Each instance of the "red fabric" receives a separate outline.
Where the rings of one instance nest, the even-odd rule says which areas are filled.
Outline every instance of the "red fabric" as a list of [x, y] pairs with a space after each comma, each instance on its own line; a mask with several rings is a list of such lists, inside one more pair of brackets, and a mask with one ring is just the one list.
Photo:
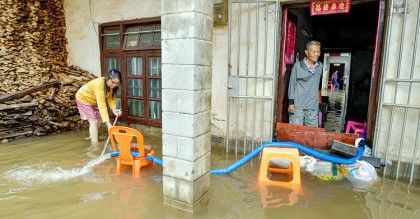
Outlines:
[[287, 29], [287, 35], [285, 57], [285, 64], [294, 64], [295, 60], [294, 51], [295, 53], [296, 37], [296, 26], [293, 22], [289, 21], [288, 20]]

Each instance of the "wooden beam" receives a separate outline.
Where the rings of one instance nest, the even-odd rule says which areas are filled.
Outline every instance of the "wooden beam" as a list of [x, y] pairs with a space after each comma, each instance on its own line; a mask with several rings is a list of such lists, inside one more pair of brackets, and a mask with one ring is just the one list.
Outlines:
[[25, 107], [29, 107], [38, 105], [37, 101], [36, 100], [32, 100], [32, 101], [28, 103], [12, 104], [8, 105], [10, 104], [0, 104], [0, 112], [1, 110], [12, 109]]
[[331, 140], [334, 140], [349, 144], [353, 144], [358, 137], [358, 135], [351, 133], [348, 134], [344, 133], [327, 132], [317, 131], [305, 131], [301, 130], [297, 131], [293, 130], [277, 130], [278, 134], [278, 141], [289, 141], [297, 143], [302, 145], [306, 147], [320, 149], [330, 149], [327, 143]]
[[11, 134], [4, 135], [0, 135], [0, 139], [11, 138], [17, 137], [20, 136], [29, 135], [33, 134], [33, 131], [20, 131], [22, 132], [9, 133]]
[[6, 95], [0, 96], [0, 103], [2, 103], [8, 101], [25, 96], [32, 93], [42, 90], [52, 87], [57, 87], [59, 86], [59, 82], [50, 82], [37, 86], [24, 90], [12, 93]]
[[323, 149], [330, 149], [330, 146], [328, 144], [330, 140], [335, 140], [344, 143], [354, 145], [355, 140], [358, 138], [358, 135], [351, 133], [348, 134], [346, 133], [326, 132], [324, 128], [320, 128], [304, 126], [297, 125], [285, 123], [279, 123], [279, 121], [276, 125], [276, 130], [278, 134], [278, 141], [289, 141], [297, 143], [310, 148]]
[[321, 128], [305, 126], [298, 125], [286, 123], [277, 122], [276, 125], [276, 130], [280, 130], [297, 131], [313, 131], [324, 132], [326, 131], [325, 128]]

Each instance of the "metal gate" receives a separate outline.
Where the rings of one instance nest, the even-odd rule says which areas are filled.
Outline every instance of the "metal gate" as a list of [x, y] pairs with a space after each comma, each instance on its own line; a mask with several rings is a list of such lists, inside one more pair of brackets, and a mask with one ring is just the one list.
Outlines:
[[278, 64], [278, 24], [279, 14], [278, 10], [279, 4], [276, 0], [267, 0], [263, 1], [253, 0], [231, 0], [229, 3], [228, 44], [228, 73], [227, 96], [226, 151], [233, 148], [236, 154], [239, 151], [246, 153], [262, 143], [272, 140], [275, 96], [277, 82]]
[[420, 15], [420, 1], [416, 0], [392, 0], [389, 5], [389, 9], [386, 34], [387, 35], [384, 53], [379, 105], [375, 134], [375, 156], [384, 158], [387, 165], [384, 170], [384, 176], [389, 175], [397, 178], [404, 177], [409, 177], [411, 183], [415, 177], [419, 178], [418, 167], [420, 163], [419, 145], [420, 131], [420, 86], [420, 50], [418, 42]]

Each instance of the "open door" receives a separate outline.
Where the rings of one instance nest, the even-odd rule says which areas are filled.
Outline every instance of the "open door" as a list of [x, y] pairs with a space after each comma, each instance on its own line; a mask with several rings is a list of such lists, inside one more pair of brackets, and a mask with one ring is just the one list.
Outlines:
[[299, 58], [299, 53], [296, 53], [297, 19], [296, 15], [290, 13], [288, 8], [283, 8], [282, 39], [282, 46], [280, 58], [281, 60], [280, 65], [278, 92], [277, 108], [276, 117], [276, 122], [288, 123], [288, 114], [287, 110], [288, 104], [288, 100], [287, 96], [289, 81], [291, 70], [294, 64]]
[[[367, 124], [366, 139], [371, 140], [373, 127], [376, 119], [378, 87], [380, 51], [381, 53], [384, 21], [385, 0], [352, 0], [349, 13], [335, 14], [328, 14], [316, 16], [311, 16], [309, 3], [295, 4], [284, 4], [282, 25], [280, 58], [276, 110], [276, 123], [288, 123], [288, 83], [292, 66], [289, 51], [294, 50], [294, 62], [304, 57], [305, 44], [312, 39], [321, 42], [322, 52], [320, 58], [324, 65], [322, 83], [319, 87], [322, 91], [322, 102], [328, 104], [328, 108], [324, 123], [327, 132], [344, 132], [348, 120]], [[343, 95], [341, 107], [334, 107], [330, 90], [328, 90], [332, 72], [329, 68], [338, 70], [338, 89]], [[295, 33], [295, 37], [290, 37], [290, 33]], [[289, 27], [292, 22], [295, 29]]]

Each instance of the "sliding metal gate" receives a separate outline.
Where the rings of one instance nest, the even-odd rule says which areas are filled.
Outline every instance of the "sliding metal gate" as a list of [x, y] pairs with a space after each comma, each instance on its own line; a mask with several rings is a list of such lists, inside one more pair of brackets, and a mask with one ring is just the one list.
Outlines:
[[386, 35], [387, 35], [384, 53], [379, 105], [375, 134], [375, 156], [384, 158], [387, 164], [393, 164], [385, 167], [384, 171], [384, 175], [390, 175], [397, 178], [404, 177], [409, 177], [411, 183], [415, 177], [419, 178], [419, 174], [420, 154], [419, 149], [420, 127], [420, 52], [418, 42], [420, 15], [420, 1], [416, 0], [391, 0], [389, 7]]
[[228, 72], [227, 97], [226, 151], [230, 149], [234, 149], [236, 154], [239, 151], [247, 152], [254, 149], [254, 147], [272, 139], [275, 97], [277, 81], [278, 63], [278, 22], [279, 14], [278, 10], [279, 4], [276, 0], [256, 1], [258, 0], [233, 0], [229, 2], [228, 49]]

